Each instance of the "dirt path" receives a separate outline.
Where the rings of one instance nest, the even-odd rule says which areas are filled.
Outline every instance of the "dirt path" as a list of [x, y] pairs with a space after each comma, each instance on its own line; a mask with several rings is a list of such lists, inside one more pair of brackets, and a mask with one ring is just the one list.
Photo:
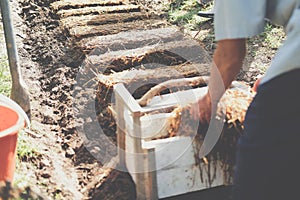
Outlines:
[[50, 2], [46, 1], [22, 1], [18, 2], [14, 2], [14, 8], [20, 16], [15, 18], [19, 25], [17, 25], [18, 35], [18, 42], [23, 72], [30, 90], [32, 101], [32, 129], [39, 135], [31, 140], [38, 145], [38, 155], [31, 158], [27, 158], [28, 166], [27, 164], [28, 171], [34, 171], [34, 177], [30, 179], [32, 189], [51, 199], [57, 198], [70, 199], [82, 199], [83, 195], [80, 191], [80, 187], [78, 180], [77, 172], [72, 160], [66, 157], [65, 137], [64, 133], [71, 132], [74, 127], [69, 126], [61, 126], [61, 122], [67, 115], [71, 116], [70, 97], [71, 86], [74, 81], [72, 78], [77, 69], [72, 67], [70, 55], [76, 56], [76, 53], [68, 51], [66, 52], [64, 48], [70, 45], [66, 40], [67, 38], [59, 27], [58, 21], [49, 9]]

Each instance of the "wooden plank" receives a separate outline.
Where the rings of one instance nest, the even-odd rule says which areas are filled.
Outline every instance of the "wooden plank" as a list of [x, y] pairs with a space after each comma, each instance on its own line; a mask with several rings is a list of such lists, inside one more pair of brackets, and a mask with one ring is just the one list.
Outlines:
[[134, 88], [139, 85], [144, 84], [157, 84], [172, 79], [176, 79], [186, 77], [202, 76], [209, 75], [210, 69], [210, 64], [190, 64], [186, 63], [184, 64], [166, 67], [157, 68], [153, 69], [138, 69], [126, 70], [108, 75], [99, 74], [98, 77], [99, 83], [101, 83], [109, 86], [118, 83], [123, 83], [129, 92], [131, 92], [130, 87]]
[[183, 167], [195, 164], [195, 153], [196, 149], [194, 146], [194, 138], [192, 137], [177, 136], [175, 137], [174, 137], [149, 141], [144, 141], [142, 145], [143, 148], [151, 148], [155, 149], [156, 165], [156, 169], [159, 170], [163, 170]]
[[150, 170], [151, 169], [155, 169], [155, 159], [154, 150], [152, 149], [147, 150], [143, 150], [139, 145], [141, 141], [140, 139], [129, 136], [131, 132], [126, 134], [126, 162], [127, 168], [131, 176], [135, 183], [136, 187], [137, 196], [136, 200], [154, 200], [158, 199], [157, 186], [157, 179], [156, 171]]
[[157, 200], [158, 198], [158, 189], [157, 180], [156, 165], [155, 149], [149, 149], [148, 152], [148, 159], [145, 164], [146, 165], [146, 169], [149, 169], [145, 172], [146, 180], [145, 185], [144, 185], [146, 192], [146, 199], [149, 200]]
[[[126, 71], [129, 73], [123, 72], [110, 75], [98, 75], [98, 97], [102, 102], [103, 105], [107, 104], [107, 101], [111, 99], [110, 97], [112, 92], [111, 88], [115, 85], [119, 83], [125, 84], [126, 88], [129, 92], [131, 94], [136, 98], [140, 98], [152, 87], [167, 80], [185, 77], [183, 76], [189, 77], [201, 75], [207, 75], [209, 72], [209, 65], [193, 64], [195, 65], [179, 66], [172, 66], [164, 68], [153, 69], [143, 70], [132, 70]], [[178, 88], [170, 88], [175, 92]], [[179, 88], [184, 90], [184, 87]]]
[[200, 87], [202, 88], [191, 89], [189, 90], [179, 91], [175, 93], [166, 94], [159, 96], [154, 97], [148, 105], [144, 107], [142, 107], [141, 112], [143, 113], [147, 113], [165, 109], [176, 106], [180, 105], [181, 106], [187, 105], [195, 102], [202, 97], [207, 93], [207, 87]]
[[120, 5], [116, 6], [112, 6], [94, 7], [86, 7], [77, 9], [61, 10], [56, 13], [62, 18], [73, 16], [84, 15], [94, 14], [109, 13], [113, 13], [132, 12], [139, 12], [140, 10], [140, 6], [136, 5]]
[[[152, 149], [149, 147], [153, 147], [154, 145], [151, 146], [151, 142], [149, 141], [158, 141], [155, 139], [159, 139], [169, 137], [170, 134], [168, 132], [170, 126], [169, 125], [169, 121], [166, 119], [172, 118], [171, 113], [161, 113], [157, 114], [152, 114], [141, 116], [141, 126], [142, 134], [141, 138], [147, 142], [150, 142], [148, 143], [143, 144], [145, 150], [146, 149]], [[129, 130], [133, 129], [132, 118], [124, 113], [124, 122], [126, 125], [126, 130], [131, 129]], [[117, 115], [118, 112], [117, 108], [115, 114]]]
[[[148, 141], [154, 140], [156, 139], [168, 137], [169, 135], [168, 131], [169, 127], [169, 122], [167, 119], [171, 117], [171, 113], [159, 113], [157, 114], [152, 114], [141, 116], [141, 120], [142, 138], [143, 140]], [[151, 148], [146, 148], [149, 149]]]
[[[196, 191], [207, 189], [218, 186], [225, 185], [224, 174], [222, 167], [222, 163], [215, 161], [216, 170], [212, 165], [213, 164], [208, 164], [200, 163], [201, 167], [195, 164], [187, 166], [162, 170], [157, 170], [157, 178], [158, 198], [164, 198], [174, 196], [191, 192]], [[216, 178], [212, 181], [212, 178], [208, 176], [209, 172], [211, 174], [215, 174]], [[211, 184], [208, 182], [213, 182]]]
[[202, 85], [203, 86], [207, 84], [209, 80], [209, 77], [207, 76], [198, 76], [194, 77], [188, 77], [190, 78], [183, 77], [185, 78], [170, 79], [159, 84], [151, 88], [148, 92], [144, 94], [142, 98], [138, 100], [139, 105], [143, 107], [147, 105], [151, 100], [153, 97], [158, 95], [168, 88], [172, 91], [172, 88], [177, 88], [188, 87], [192, 88], [193, 87], [200, 86]]
[[116, 105], [117, 121], [117, 138], [118, 150], [119, 166], [122, 169], [124, 169], [126, 165], [125, 154], [125, 132], [125, 127], [124, 110], [125, 112], [124, 105], [125, 107], [122, 97], [119, 96], [121, 95], [116, 94]]
[[161, 16], [144, 12], [132, 12], [128, 13], [120, 13], [100, 14], [93, 15], [73, 16], [61, 19], [61, 21], [64, 27], [69, 28], [75, 27], [77, 26], [96, 25], [100, 25], [116, 23], [121, 23], [133, 21], [138, 20], [155, 19], [159, 19], [163, 16]]
[[148, 186], [144, 171], [145, 169], [146, 171], [145, 165], [146, 163], [144, 158], [148, 158], [147, 157], [148, 150], [143, 150], [141, 144], [141, 135], [140, 118], [138, 117], [133, 117], [133, 129], [131, 129], [131, 133], [129, 129], [127, 134], [129, 134], [130, 135], [133, 142], [133, 146], [132, 146], [134, 154], [133, 157], [135, 160], [135, 164], [133, 173], [134, 173], [136, 177], [135, 184], [136, 184], [137, 200], [147, 200], [146, 191], [146, 187]]
[[195, 63], [210, 63], [210, 57], [208, 53], [198, 43], [194, 41], [189, 39], [177, 41], [163, 44], [159, 43], [152, 45], [147, 46], [140, 48], [127, 50], [115, 51], [104, 53], [97, 49], [89, 54], [86, 59], [87, 64], [97, 66], [98, 70], [103, 73], [108, 73], [111, 71], [117, 72], [133, 68], [156, 68], [165, 66], [178, 65], [186, 62]]
[[186, 137], [175, 137], [173, 138], [169, 138], [146, 142], [143, 142], [143, 148], [153, 148], [155, 151], [155, 155], [157, 171], [157, 186], [159, 198], [163, 198], [177, 195], [200, 190], [206, 189], [217, 186], [226, 184], [224, 173], [224, 164], [219, 161], [211, 161], [207, 163], [202, 162], [198, 163], [194, 160], [198, 150], [193, 146], [194, 138]]
[[88, 52], [96, 48], [98, 52], [104, 53], [108, 51], [114, 51], [134, 49], [156, 44], [182, 40], [184, 36], [178, 29], [171, 27], [173, 28], [167, 27], [169, 28], [161, 28], [146, 30], [142, 30], [136, 31], [138, 30], [122, 32], [113, 35], [99, 36], [89, 38], [85, 38], [80, 41], [79, 45], [83, 51]]
[[158, 28], [164, 26], [166, 26], [167, 22], [166, 21], [158, 20], [153, 19], [155, 20], [149, 19], [151, 20], [145, 20], [129, 22], [124, 23], [108, 24], [100, 26], [95, 25], [79, 26], [74, 27], [69, 30], [71, 35], [77, 38], [87, 37], [99, 35], [98, 36], [104, 35], [115, 34], [119, 33], [123, 31], [134, 30], [143, 30], [147, 29]]
[[124, 86], [124, 85], [120, 83], [121, 84], [116, 84], [114, 87], [114, 91], [116, 96], [118, 96], [120, 102], [124, 102], [122, 104], [126, 106], [126, 108], [128, 108], [133, 115], [137, 115], [138, 116], [140, 112], [141, 107], [137, 104], [136, 100], [135, 100]]
[[155, 158], [154, 149], [146, 150], [142, 149], [142, 143], [141, 138], [142, 134], [141, 129], [140, 116], [134, 116], [133, 119], [133, 129], [127, 129], [127, 140], [131, 140], [132, 144], [131, 148], [133, 153], [129, 153], [130, 157], [134, 159], [133, 166], [129, 159], [130, 163], [126, 163], [134, 167], [130, 170], [129, 166], [129, 172], [134, 178], [136, 186], [136, 193], [137, 200], [153, 200], [158, 199], [156, 177], [156, 172], [154, 171], [155, 167]]
[[104, 6], [121, 5], [127, 3], [127, 1], [125, 0], [75, 0], [77, 1], [71, 0], [59, 0], [61, 1], [57, 1], [51, 4], [51, 7], [55, 10], [66, 9], [71, 8], [91, 6]]

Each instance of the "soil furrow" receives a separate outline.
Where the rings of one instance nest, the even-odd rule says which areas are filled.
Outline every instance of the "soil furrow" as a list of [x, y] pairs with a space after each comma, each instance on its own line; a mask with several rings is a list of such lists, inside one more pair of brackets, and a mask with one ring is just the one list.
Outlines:
[[97, 67], [97, 71], [103, 73], [119, 72], [125, 70], [133, 68], [139, 68], [143, 69], [152, 68], [160, 68], [167, 67], [180, 64], [187, 62], [194, 63], [205, 63], [209, 62], [209, 57], [203, 49], [198, 45], [200, 44], [194, 42], [189, 39], [182, 39], [182, 40], [166, 43], [159, 43], [152, 45], [134, 49], [128, 49], [116, 51], [101, 52], [101, 48], [99, 51], [97, 48], [89, 54], [85, 60], [86, 64], [91, 64]]
[[129, 13], [122, 13], [102, 14], [96, 15], [76, 16], [64, 18], [61, 21], [64, 27], [69, 28], [71, 28], [77, 26], [98, 25], [111, 24], [129, 22], [139, 20], [156, 19], [160, 19], [163, 17], [155, 14], [151, 14], [143, 12], [131, 12]]
[[161, 20], [145, 20], [141, 21], [125, 22], [122, 23], [108, 24], [100, 26], [95, 25], [93, 26], [78, 26], [70, 29], [70, 35], [71, 35], [77, 38], [83, 38], [95, 36], [99, 36], [112, 34], [116, 34], [124, 31], [133, 30], [142, 30], [149, 29], [158, 28], [166, 26], [166, 22], [165, 22]]
[[88, 0], [90, 1], [82, 0], [75, 0], [77, 1], [71, 0], [59, 0], [61, 1], [57, 1], [51, 4], [51, 6], [54, 10], [69, 9], [80, 8], [87, 7], [106, 6], [122, 5], [127, 2], [124, 0], [100, 0], [102, 1], [96, 0]]
[[136, 5], [121, 5], [117, 6], [112, 6], [94, 7], [87, 7], [76, 9], [65, 10], [61, 10], [57, 12], [58, 15], [63, 18], [65, 17], [76, 16], [93, 14], [110, 13], [115, 13], [134, 12], [139, 12], [140, 10], [140, 6]]
[[82, 39], [79, 43], [79, 45], [83, 51], [87, 54], [96, 49], [98, 51], [104, 53], [111, 51], [127, 50], [140, 48], [146, 46], [150, 46], [156, 44], [161, 44], [170, 42], [174, 41], [178, 41], [182, 40], [184, 36], [180, 33], [178, 29], [172, 28], [157, 28], [159, 29], [143, 30], [139, 31], [135, 30], [125, 32], [121, 32], [118, 34], [102, 36], [98, 36]]

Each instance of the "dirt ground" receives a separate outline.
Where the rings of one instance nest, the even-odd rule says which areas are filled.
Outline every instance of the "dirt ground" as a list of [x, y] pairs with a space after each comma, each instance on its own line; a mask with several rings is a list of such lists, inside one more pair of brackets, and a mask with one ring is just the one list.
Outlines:
[[[22, 70], [23, 74], [31, 95], [31, 108], [32, 132], [28, 133], [29, 137], [28, 143], [35, 145], [37, 151], [31, 156], [27, 156], [19, 163], [16, 176], [25, 179], [31, 189], [42, 196], [46, 199], [88, 199], [92, 198], [101, 199], [101, 194], [97, 194], [97, 188], [101, 186], [101, 190], [105, 195], [108, 200], [110, 193], [116, 196], [124, 190], [127, 194], [123, 195], [124, 199], [133, 199], [134, 189], [127, 174], [117, 173], [105, 168], [85, 150], [81, 139], [77, 134], [73, 120], [72, 101], [72, 89], [78, 69], [83, 60], [84, 56], [74, 45], [66, 32], [59, 27], [58, 18], [49, 8], [51, 1], [37, 0], [22, 0], [13, 2], [14, 17], [14, 21], [16, 25], [17, 41]], [[101, 184], [109, 174], [111, 180], [110, 191], [105, 191], [105, 184]], [[122, 176], [128, 182], [125, 187], [121, 188], [113, 185], [122, 183]]]
[[[38, 150], [31, 156], [27, 156], [19, 163], [17, 173], [24, 177], [32, 190], [47, 199], [135, 199], [135, 188], [129, 175], [103, 167], [84, 147], [83, 142], [76, 129], [72, 107], [73, 100], [72, 93], [76, 76], [85, 56], [76, 46], [66, 31], [59, 26], [58, 16], [50, 8], [50, 4], [56, 0], [13, 0], [13, 9], [15, 13], [14, 19], [16, 26], [18, 45], [23, 74], [31, 95], [31, 107], [32, 131], [27, 133], [30, 139], [30, 144], [34, 144]], [[253, 83], [256, 75], [262, 72], [252, 69], [241, 74], [239, 78]], [[202, 40], [205, 47], [212, 46], [211, 41]], [[208, 21], [206, 30], [211, 30], [213, 25]], [[198, 36], [205, 36], [209, 31], [201, 31]], [[212, 53], [213, 48], [207, 50]]]

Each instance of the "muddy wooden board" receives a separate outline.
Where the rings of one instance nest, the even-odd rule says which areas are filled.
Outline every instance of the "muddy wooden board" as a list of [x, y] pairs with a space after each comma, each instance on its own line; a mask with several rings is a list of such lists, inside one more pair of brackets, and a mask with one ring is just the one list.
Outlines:
[[82, 51], [89, 52], [94, 49], [97, 49], [97, 51], [104, 53], [108, 51], [129, 50], [139, 48], [156, 44], [182, 40], [184, 36], [177, 28], [168, 27], [166, 28], [161, 28], [146, 30], [135, 30], [123, 32], [118, 33], [118, 34], [102, 36], [91, 37], [80, 40], [79, 46], [84, 50]]
[[78, 16], [73, 16], [65, 18], [64, 17], [61, 21], [64, 27], [69, 28], [80, 26], [95, 25], [100, 25], [116, 23], [129, 22], [139, 20], [155, 19], [159, 19], [162, 17], [161, 16], [149, 13], [143, 12], [131, 12], [127, 13], [120, 13], [102, 14]]
[[91, 7], [87, 7], [75, 9], [61, 10], [56, 13], [61, 17], [64, 17], [75, 16], [92, 14], [109, 13], [113, 13], [132, 12], [136, 12], [140, 11], [140, 6], [136, 5], [120, 5], [116, 6], [107, 6]]
[[90, 25], [84, 26], [78, 26], [70, 29], [70, 34], [75, 37], [77, 38], [88, 37], [92, 36], [101, 35], [116, 34], [122, 32], [122, 31], [135, 30], [150, 29], [162, 27], [167, 25], [165, 21], [152, 19], [148, 20], [147, 20], [128, 22], [121, 22], [114, 24], [107, 24], [100, 26], [96, 25], [88, 26]]
[[141, 9], [140, 5], [135, 5], [121, 0], [101, 1], [97, 1], [93, 0], [89, 1], [75, 1], [65, 0], [53, 3], [52, 6], [57, 12], [57, 14], [60, 18], [61, 24], [66, 28], [70, 35], [78, 39], [88, 38], [96, 36], [108, 35], [133, 30], [142, 30], [158, 28], [167, 26], [168, 24], [164, 19], [164, 14]]
[[[119, 83], [123, 83], [126, 87], [133, 95], [135, 98], [139, 98], [153, 86], [168, 80], [173, 79], [184, 78], [198, 76], [205, 76], [209, 75], [210, 64], [184, 64], [162, 68], [152, 69], [125, 70], [121, 72], [115, 73], [108, 75], [98, 75], [99, 84], [98, 87], [99, 102], [106, 104], [108, 99], [108, 102], [112, 92], [112, 88], [115, 84]], [[173, 91], [177, 91], [175, 87]]]
[[77, 1], [71, 0], [59, 0], [61, 1], [57, 1], [51, 4], [51, 7], [55, 10], [65, 9], [74, 8], [78, 8], [90, 6], [103, 6], [122, 5], [128, 2], [125, 0], [75, 0]]
[[[185, 137], [176, 137], [174, 138], [169, 138], [155, 141], [151, 141], [151, 148], [154, 148], [155, 155], [153, 160], [148, 162], [155, 162], [157, 169], [156, 173], [157, 185], [157, 194], [159, 198], [164, 198], [177, 195], [218, 186], [226, 184], [225, 174], [223, 169], [224, 163], [217, 161], [211, 162], [211, 166], [203, 162], [199, 163], [196, 162], [195, 153], [196, 150], [193, 138]], [[126, 137], [126, 142], [130, 141], [130, 139]], [[127, 148], [133, 148], [128, 145]], [[135, 169], [129, 169], [133, 171]]]
[[99, 74], [97, 77], [100, 83], [104, 83], [107, 85], [113, 85], [119, 83], [123, 83], [126, 85], [130, 85], [134, 83], [139, 84], [148, 82], [151, 83], [155, 83], [155, 80], [161, 80], [157, 82], [163, 82], [167, 80], [181, 78], [185, 77], [202, 76], [208, 75], [210, 70], [210, 64], [194, 64], [184, 63], [184, 64], [172, 66], [153, 69], [138, 69], [124, 70], [120, 72], [114, 73], [107, 75]]
[[193, 40], [185, 39], [184, 40], [176, 41], [163, 44], [158, 43], [158, 44], [148, 46], [129, 50], [125, 50], [115, 51], [105, 53], [97, 51], [97, 49], [93, 51], [88, 55], [86, 60], [88, 65], [92, 65], [96, 67], [99, 72], [103, 72], [108, 73], [111, 71], [117, 72], [135, 67], [135, 66], [139, 67], [150, 68], [169, 67], [168, 66], [181, 64], [186, 62], [195, 63], [209, 63], [209, 57], [206, 52], [199, 44], [192, 41]]

